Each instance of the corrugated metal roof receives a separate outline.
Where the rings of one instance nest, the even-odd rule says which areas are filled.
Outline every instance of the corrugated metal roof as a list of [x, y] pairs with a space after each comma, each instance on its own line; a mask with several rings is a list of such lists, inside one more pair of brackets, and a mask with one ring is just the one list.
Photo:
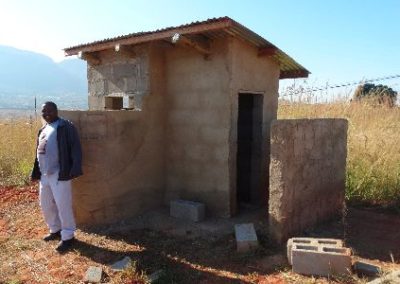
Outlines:
[[280, 78], [290, 78], [307, 77], [310, 72], [274, 45], [254, 32], [228, 17], [222, 17], [220, 18], [214, 18], [199, 22], [199, 21], [174, 27], [169, 27], [147, 32], [139, 32], [101, 40], [74, 46], [64, 49], [66, 55], [75, 55], [81, 52], [93, 52], [113, 48], [116, 44], [127, 45], [131, 45], [158, 40], [169, 39], [176, 33], [189, 36], [200, 34], [211, 39], [216, 39], [229, 35], [239, 39], [243, 40], [256, 47], [260, 50], [265, 49], [273, 50], [273, 54], [269, 54], [279, 62], [281, 71]]

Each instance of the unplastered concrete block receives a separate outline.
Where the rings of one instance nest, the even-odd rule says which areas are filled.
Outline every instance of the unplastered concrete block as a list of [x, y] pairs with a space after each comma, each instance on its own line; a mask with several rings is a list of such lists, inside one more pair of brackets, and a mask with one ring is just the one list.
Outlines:
[[291, 253], [293, 245], [297, 245], [295, 244], [302, 245], [316, 246], [335, 247], [343, 247], [343, 241], [339, 239], [325, 238], [295, 237], [297, 238], [292, 238], [287, 241], [287, 255], [288, 261], [292, 266], [292, 253]]
[[205, 216], [205, 206], [203, 203], [184, 200], [175, 200], [170, 202], [170, 214], [172, 217], [190, 220], [196, 222], [198, 222], [204, 220]]
[[373, 276], [381, 275], [382, 274], [382, 270], [381, 267], [364, 261], [357, 261], [353, 264], [353, 268], [354, 270], [358, 275]]
[[237, 245], [237, 251], [240, 252], [246, 252], [254, 249], [258, 247], [258, 240], [254, 226], [252, 223], [248, 223], [250, 224], [236, 224], [235, 227], [235, 234]]
[[349, 274], [351, 271], [351, 251], [349, 248], [341, 247], [332, 247], [321, 245], [311, 245], [297, 244], [292, 246], [291, 251], [292, 268], [293, 272], [306, 275], [327, 276]]

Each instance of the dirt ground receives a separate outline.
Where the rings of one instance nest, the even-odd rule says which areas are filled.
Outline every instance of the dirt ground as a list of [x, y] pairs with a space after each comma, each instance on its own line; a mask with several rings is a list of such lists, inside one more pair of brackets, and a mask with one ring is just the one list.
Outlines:
[[[285, 256], [286, 252], [284, 247], [275, 245], [269, 240], [265, 230], [257, 230], [261, 247], [256, 251], [248, 254], [239, 254], [235, 252], [235, 240], [233, 232], [218, 236], [198, 236], [189, 230], [171, 232], [167, 230], [159, 231], [144, 228], [138, 229], [120, 224], [114, 225], [112, 230], [106, 227], [88, 230], [77, 230], [78, 241], [74, 250], [63, 255], [57, 254], [54, 250], [57, 241], [46, 243], [41, 240], [42, 236], [47, 233], [38, 204], [36, 185], [23, 188], [0, 188], [0, 283], [83, 283], [84, 272], [91, 266], [101, 266], [104, 272], [102, 282], [107, 283], [145, 283], [140, 281], [153, 272], [162, 269], [163, 274], [157, 283], [332, 283], [366, 283], [367, 279], [353, 275], [346, 278], [317, 278], [301, 276], [291, 272]], [[344, 238], [346, 245], [352, 248], [356, 259], [360, 258], [381, 266], [386, 270], [400, 269], [400, 216], [381, 213], [374, 210], [349, 208], [343, 220], [326, 223], [311, 231], [305, 232], [302, 236]], [[137, 265], [124, 272], [114, 272], [108, 266], [126, 256], [131, 257]], [[115, 230], [118, 226], [122, 230]]]

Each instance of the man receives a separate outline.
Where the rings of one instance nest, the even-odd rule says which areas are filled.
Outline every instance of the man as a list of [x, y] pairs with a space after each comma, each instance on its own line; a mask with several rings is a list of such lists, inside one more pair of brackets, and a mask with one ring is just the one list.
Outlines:
[[82, 155], [80, 141], [76, 129], [70, 121], [58, 117], [57, 105], [53, 102], [45, 102], [42, 107], [42, 117], [47, 123], [39, 130], [37, 142], [36, 156], [31, 177], [32, 180], [39, 180], [39, 195], [40, 203], [43, 215], [49, 229], [50, 233], [43, 238], [46, 241], [61, 239], [56, 249], [58, 252], [62, 253], [70, 249], [75, 241], [74, 234], [76, 226], [72, 208], [72, 203], [71, 180], [82, 175], [81, 159]]

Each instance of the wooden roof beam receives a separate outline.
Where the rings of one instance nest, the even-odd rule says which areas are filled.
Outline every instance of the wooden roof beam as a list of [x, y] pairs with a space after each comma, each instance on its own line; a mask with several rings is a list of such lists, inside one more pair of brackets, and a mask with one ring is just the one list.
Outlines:
[[201, 54], [206, 58], [208, 58], [208, 57], [211, 53], [209, 46], [199, 41], [195, 41], [188, 38], [178, 33], [176, 33], [172, 36], [171, 41], [172, 43], [178, 45], [186, 46], [194, 49]]
[[96, 53], [91, 53], [79, 51], [78, 54], [78, 58], [79, 58], [88, 62], [92, 65], [97, 65], [101, 64], [101, 60]]

